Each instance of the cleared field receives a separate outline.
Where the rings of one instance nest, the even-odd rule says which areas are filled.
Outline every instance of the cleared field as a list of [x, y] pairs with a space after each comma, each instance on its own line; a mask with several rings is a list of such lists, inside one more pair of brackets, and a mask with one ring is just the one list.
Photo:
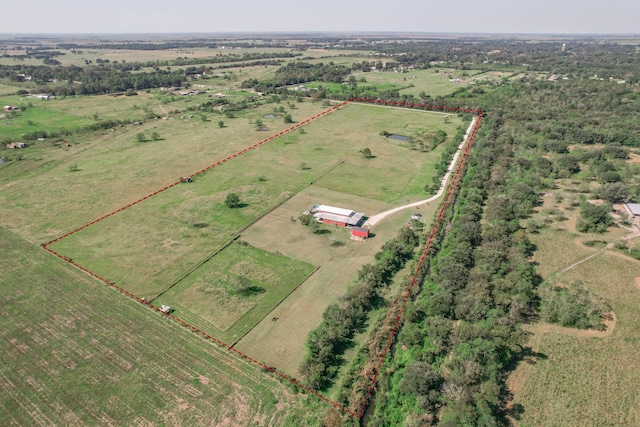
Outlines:
[[[380, 136], [380, 132], [387, 129], [409, 135], [442, 128], [454, 135], [457, 118], [445, 124], [442, 114], [360, 105], [351, 105], [305, 127], [305, 133], [291, 133], [197, 177], [194, 183], [179, 185], [52, 245], [52, 249], [105, 278], [142, 297], [152, 299], [162, 294], [157, 302], [178, 308], [178, 316], [222, 339], [233, 342], [257, 323], [303, 279], [289, 279], [282, 293], [265, 294], [264, 301], [256, 299], [235, 300], [218, 289], [210, 290], [211, 297], [219, 301], [222, 306], [208, 305], [202, 297], [203, 280], [223, 285], [228, 280], [215, 277], [217, 273], [229, 278], [216, 259], [220, 256], [223, 263], [227, 248], [165, 294], [166, 289], [234, 238], [237, 232], [275, 205], [287, 202], [241, 234], [253, 246], [278, 253], [302, 262], [323, 267], [305, 282], [301, 289], [288, 298], [282, 319], [272, 323], [282, 325], [293, 322], [292, 329], [280, 328], [291, 340], [289, 355], [283, 358], [276, 351], [262, 350], [255, 354], [268, 364], [295, 376], [304, 348], [304, 336], [319, 322], [323, 308], [344, 292], [346, 286], [361, 265], [369, 261], [387, 239], [393, 236], [410, 214], [401, 213], [375, 230], [376, 238], [365, 243], [348, 242], [349, 230], [336, 228], [326, 229], [325, 234], [314, 235], [305, 228], [289, 220], [318, 203], [338, 205], [373, 214], [397, 205], [427, 198], [422, 187], [433, 172], [433, 165], [438, 160], [441, 148], [429, 153], [414, 151]], [[238, 193], [245, 207], [229, 210], [222, 201], [230, 191]], [[370, 147], [376, 158], [364, 159], [358, 152], [361, 147]], [[243, 349], [244, 342], [261, 343], [267, 339], [260, 337], [241, 341], [240, 348], [252, 354], [253, 348]], [[313, 309], [295, 307], [315, 300]], [[333, 240], [347, 242], [344, 246], [330, 246]], [[257, 330], [251, 337], [270, 331]], [[282, 311], [279, 306], [271, 317]], [[277, 335], [271, 334], [269, 339], [277, 340]], [[308, 313], [303, 320], [300, 313]]]
[[4, 344], [0, 350], [0, 411], [5, 425], [247, 425], [281, 425], [286, 414], [300, 410], [304, 397], [292, 394], [285, 386], [247, 363], [152, 311], [147, 309], [63, 263], [5, 229], [0, 228], [0, 252], [4, 255], [0, 261], [0, 336]]
[[[243, 335], [285, 298], [315, 270], [311, 264], [294, 260], [285, 256], [262, 250], [236, 242], [225, 249], [154, 301], [155, 305], [167, 304], [176, 309], [176, 315], [189, 323], [213, 334], [226, 343], [233, 343]], [[234, 291], [243, 277], [249, 287], [245, 295]]]
[[[388, 84], [408, 88], [400, 90], [400, 94], [409, 94], [417, 96], [422, 92], [433, 97], [446, 95], [461, 87], [466, 87], [474, 80], [470, 77], [479, 72], [478, 71], [468, 70], [464, 71], [449, 69], [441, 69], [447, 73], [438, 73], [440, 69], [434, 68], [435, 69], [417, 70], [411, 70], [405, 73], [396, 73], [391, 71], [381, 72], [360, 72], [352, 74], [358, 79], [364, 77], [367, 82], [357, 84], [364, 87], [371, 84], [379, 85]], [[451, 81], [457, 78], [462, 79], [459, 82]]]
[[[350, 203], [353, 209], [367, 212], [366, 207], [347, 201], [357, 195], [394, 203], [422, 199], [426, 195], [421, 188], [408, 185], [414, 180], [429, 175], [440, 152], [421, 153], [391, 144], [378, 133], [391, 123], [411, 133], [414, 125], [424, 130], [437, 123], [451, 127], [452, 123], [445, 124], [441, 115], [412, 111], [388, 110], [369, 106], [351, 105], [307, 126], [304, 134], [297, 132], [285, 135], [259, 148], [197, 177], [196, 182], [177, 186], [53, 245], [52, 249], [141, 296], [153, 298], [200, 261], [232, 239], [238, 231], [267, 211], [302, 190], [319, 177], [324, 176], [313, 185], [344, 194], [345, 203]], [[229, 191], [238, 194], [245, 206], [238, 209], [228, 209], [223, 202]], [[370, 146], [377, 158], [365, 159], [358, 153], [358, 147]], [[327, 203], [318, 199], [296, 213], [295, 217], [315, 203]], [[358, 119], [365, 124], [353, 123]]]
[[[38, 131], [55, 132], [59, 132], [64, 129], [71, 131], [93, 122], [91, 118], [66, 113], [62, 111], [53, 111], [49, 109], [38, 106], [17, 112], [15, 117], [5, 114], [6, 117], [0, 121], [0, 134], [15, 140], [20, 140], [22, 135]], [[15, 97], [9, 98], [0, 98], [0, 104], [7, 105], [17, 105], [24, 104], [24, 102], [12, 102]]]
[[[637, 368], [637, 362], [640, 358], [640, 319], [637, 314], [640, 303], [640, 289], [637, 285], [640, 274], [640, 262], [608, 251], [588, 261], [562, 276], [563, 281], [581, 280], [585, 285], [605, 299], [617, 317], [613, 333], [603, 337], [592, 337], [572, 329], [549, 328], [544, 324], [530, 325], [531, 338], [529, 344], [536, 355], [532, 363], [521, 363], [509, 379], [510, 387], [514, 393], [514, 404], [522, 405], [523, 410], [518, 423], [523, 426], [543, 425], [554, 426], [586, 426], [590, 425], [635, 426], [640, 424], [640, 373]], [[562, 251], [552, 249], [556, 255]]]
[[[288, 219], [318, 200], [325, 200], [329, 203], [346, 206], [348, 202], [365, 207], [367, 212], [381, 212], [390, 206], [379, 202], [334, 192], [316, 186], [312, 186], [296, 196], [245, 231], [241, 237], [253, 245], [278, 251], [290, 257], [322, 266], [265, 319], [258, 323], [254, 329], [236, 344], [236, 348], [272, 366], [276, 366], [282, 372], [294, 377], [298, 376], [298, 369], [306, 352], [305, 341], [309, 332], [321, 322], [323, 312], [330, 303], [346, 292], [346, 287], [363, 264], [371, 262], [374, 255], [387, 240], [394, 237], [413, 211], [402, 211], [386, 219], [377, 225], [371, 238], [363, 242], [348, 241], [349, 231], [338, 227], [327, 227], [330, 233], [314, 235], [300, 225], [291, 223]], [[437, 206], [436, 202], [420, 209], [426, 218], [431, 218]], [[331, 246], [331, 242], [336, 240], [346, 242], [345, 246]], [[278, 321], [272, 322], [270, 317], [277, 317]]]
[[[47, 143], [32, 155], [28, 153], [31, 148], [24, 150], [26, 160], [0, 164], [0, 223], [33, 241], [40, 242], [49, 240], [165, 186], [183, 176], [208, 166], [217, 159], [223, 158], [290, 126], [281, 119], [264, 119], [264, 115], [272, 112], [273, 106], [262, 106], [248, 111], [233, 119], [224, 118], [225, 128], [219, 128], [216, 120], [184, 119], [156, 120], [140, 126], [130, 126], [100, 135], [69, 148], [56, 148]], [[312, 116], [325, 109], [318, 103], [302, 102], [292, 114], [295, 119]], [[156, 130], [160, 135], [160, 141], [136, 142], [136, 134], [142, 132], [149, 135]], [[253, 121], [261, 117], [270, 129], [269, 133], [256, 131]], [[16, 222], [10, 219], [17, 216], [24, 220]], [[78, 171], [70, 171], [71, 165], [77, 165]], [[294, 163], [291, 168], [295, 170], [299, 163]]]

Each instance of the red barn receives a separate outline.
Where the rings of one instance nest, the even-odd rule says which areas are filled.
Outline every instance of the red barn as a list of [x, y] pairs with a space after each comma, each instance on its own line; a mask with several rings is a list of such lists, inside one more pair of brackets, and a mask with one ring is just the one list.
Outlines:
[[353, 227], [351, 232], [351, 236], [354, 237], [365, 239], [369, 237], [369, 229], [364, 228], [360, 227]]
[[364, 217], [364, 213], [352, 211], [353, 210], [324, 205], [318, 205], [320, 206], [315, 206], [311, 212], [316, 219], [326, 224], [334, 225], [344, 227], [357, 227]]

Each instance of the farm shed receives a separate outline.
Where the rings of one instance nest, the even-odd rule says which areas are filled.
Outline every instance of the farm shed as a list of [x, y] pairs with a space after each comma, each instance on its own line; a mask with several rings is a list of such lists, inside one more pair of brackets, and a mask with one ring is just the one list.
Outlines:
[[353, 227], [351, 232], [351, 236], [354, 237], [365, 239], [369, 237], [369, 229], [360, 227]]
[[315, 205], [311, 211], [312, 214], [317, 220], [326, 224], [334, 225], [344, 227], [357, 227], [364, 217], [364, 213], [358, 212], [348, 209], [341, 208], [325, 205]]
[[634, 217], [640, 216], [640, 204], [634, 203], [626, 203], [626, 206], [628, 210], [633, 216]]

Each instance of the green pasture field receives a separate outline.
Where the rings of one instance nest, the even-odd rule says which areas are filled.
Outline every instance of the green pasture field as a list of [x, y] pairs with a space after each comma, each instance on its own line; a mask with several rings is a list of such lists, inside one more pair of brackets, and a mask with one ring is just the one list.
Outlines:
[[[408, 94], [416, 96], [423, 92], [427, 95], [434, 97], [448, 95], [458, 88], [468, 86], [473, 81], [473, 77], [479, 71], [469, 70], [463, 71], [459, 70], [439, 68], [432, 68], [423, 70], [409, 70], [404, 73], [396, 73], [392, 71], [374, 72], [358, 72], [353, 74], [358, 80], [362, 77], [366, 78], [367, 83], [358, 83], [359, 86], [389, 84], [407, 88], [400, 90], [400, 94]], [[461, 77], [462, 81], [458, 83], [449, 80]], [[438, 70], [445, 70], [451, 74], [439, 74]]]
[[[26, 159], [0, 164], [0, 223], [15, 230], [33, 242], [45, 242], [131, 202], [211, 164], [290, 126], [281, 119], [265, 119], [264, 115], [273, 112], [273, 104], [237, 113], [237, 117], [231, 119], [215, 114], [209, 115], [208, 121], [202, 121], [198, 115], [190, 120], [188, 115], [172, 117], [168, 120], [152, 120], [140, 126], [130, 125], [124, 128], [72, 140], [72, 147], [53, 147], [48, 141], [20, 151]], [[310, 117], [327, 108], [320, 103], [302, 102], [291, 113], [295, 121]], [[135, 135], [142, 131], [149, 137], [153, 131], [160, 133], [160, 140], [138, 143]], [[270, 130], [266, 132], [256, 131], [254, 121], [261, 117]], [[160, 102], [153, 101], [150, 106], [155, 113], [161, 115]], [[225, 128], [218, 128], [217, 120], [224, 120]], [[289, 166], [296, 171], [299, 159]], [[24, 221], [9, 220], [17, 215]], [[162, 104], [167, 111], [175, 107]], [[13, 150], [7, 150], [0, 153], [13, 154]], [[130, 100], [123, 98], [112, 98], [125, 102]], [[187, 101], [181, 99], [176, 105]], [[257, 179], [257, 173], [250, 179]]]
[[[211, 333], [223, 341], [230, 344], [234, 343], [262, 319], [314, 271], [314, 267], [310, 264], [299, 261], [275, 253], [262, 250], [236, 241], [227, 247], [152, 303], [156, 305], [166, 304], [176, 309], [176, 314], [182, 319]], [[249, 279], [253, 288], [245, 295], [238, 295], [233, 292], [234, 284], [242, 277]]]
[[[413, 185], [418, 180], [429, 177], [441, 152], [420, 153], [390, 143], [378, 133], [386, 127], [410, 132], [440, 126], [450, 129], [455, 123], [445, 123], [442, 114], [436, 114], [363, 105], [350, 105], [304, 127], [305, 133], [295, 132], [285, 135], [195, 178], [195, 182], [174, 187], [53, 245], [53, 249], [106, 278], [111, 279], [138, 295], [151, 298], [157, 295], [196, 263], [228, 242], [244, 227], [260, 217], [263, 213], [301, 191], [316, 179], [314, 186], [340, 193], [396, 204], [402, 204], [428, 197], [421, 185]], [[236, 192], [247, 206], [237, 209], [228, 209], [223, 202], [229, 192]], [[357, 152], [368, 145], [376, 157], [366, 160]], [[157, 148], [152, 142], [139, 145], [149, 150]], [[87, 199], [83, 203], [98, 203], [98, 195]], [[89, 168], [97, 174], [103, 165], [97, 164]], [[352, 209], [364, 211], [363, 206], [352, 205]], [[277, 119], [263, 119], [266, 124]]]
[[[53, 101], [36, 101], [30, 98], [12, 97], [1, 97], [0, 104], [18, 106], [22, 105], [28, 108], [16, 112], [14, 118], [10, 114], [4, 113], [6, 118], [0, 119], [0, 135], [13, 141], [20, 141], [23, 134], [32, 133], [37, 131], [54, 132], [59, 132], [66, 129], [72, 131], [95, 121], [90, 118], [67, 113], [63, 111], [51, 109], [44, 106], [44, 102], [55, 102]], [[34, 106], [29, 108], [27, 105], [30, 101]]]
[[154, 311], [150, 310], [53, 257], [35, 245], [0, 227], [0, 252], [4, 255], [0, 261], [0, 334], [3, 344], [0, 350], [0, 411], [5, 425], [126, 425], [131, 424], [158, 425], [227, 425], [254, 426], [258, 421], [262, 425], [285, 425], [287, 416], [304, 413], [312, 425], [318, 425], [326, 409], [325, 405], [309, 405], [306, 401], [313, 398], [291, 393], [290, 389], [248, 362], [193, 333]]
[[[521, 426], [547, 425], [552, 426], [577, 425], [602, 425], [631, 426], [640, 424], [640, 398], [637, 392], [640, 387], [640, 374], [637, 369], [637, 361], [640, 357], [640, 322], [637, 312], [640, 305], [640, 262], [626, 256], [607, 251], [554, 279], [557, 284], [580, 280], [591, 290], [604, 298], [616, 317], [615, 326], [604, 333], [591, 333], [574, 329], [553, 327], [545, 324], [533, 324], [528, 328], [532, 334], [529, 344], [536, 355], [533, 363], [521, 363], [509, 380], [510, 387], [514, 395], [513, 404], [520, 404], [525, 408], [518, 421]], [[556, 255], [560, 252], [555, 248], [549, 248]]]
[[[395, 206], [370, 199], [332, 191], [313, 185], [292, 198], [242, 233], [242, 239], [254, 246], [277, 251], [289, 257], [320, 266], [318, 270], [243, 338], [236, 344], [237, 348], [293, 377], [298, 377], [298, 369], [306, 353], [305, 341], [308, 333], [320, 323], [324, 311], [329, 304], [344, 294], [349, 283], [363, 264], [372, 262], [373, 257], [384, 243], [395, 236], [406, 220], [415, 212], [421, 212], [424, 218], [432, 218], [439, 201], [422, 206], [401, 211], [376, 224], [369, 239], [363, 242], [348, 241], [350, 230], [338, 227], [323, 227], [326, 233], [319, 235], [312, 234], [298, 223], [292, 224], [289, 219], [319, 200], [338, 206], [359, 206], [366, 213], [382, 212]], [[331, 246], [334, 241], [343, 241], [345, 246]], [[271, 321], [272, 316], [279, 319], [275, 322]], [[347, 352], [345, 360], [351, 355]], [[427, 223], [425, 229], [431, 224]]]
[[[306, 126], [304, 134], [298, 131], [285, 135], [195, 178], [195, 183], [179, 185], [52, 245], [52, 249], [141, 297], [153, 299], [205, 259], [213, 255], [240, 232], [245, 240], [245, 232], [240, 230], [280, 203], [285, 203], [246, 231], [246, 240], [254, 247], [294, 260], [322, 267], [281, 305], [290, 313], [282, 318], [297, 324], [285, 342], [296, 341], [286, 356], [273, 358], [279, 353], [260, 351], [260, 359], [296, 376], [297, 363], [303, 354], [304, 337], [318, 322], [325, 306], [344, 292], [346, 286], [361, 265], [369, 261], [383, 243], [394, 235], [411, 213], [402, 212], [375, 228], [376, 237], [363, 244], [350, 242], [348, 230], [328, 226], [322, 235], [314, 235], [301, 225], [291, 223], [290, 219], [317, 203], [334, 204], [373, 214], [401, 204], [427, 198], [420, 181], [430, 179], [441, 148], [427, 154], [411, 150], [380, 136], [382, 129], [407, 134], [443, 128], [452, 136], [461, 119], [455, 117], [445, 124], [443, 114], [352, 104]], [[228, 247], [157, 300], [178, 308], [177, 315], [207, 328], [207, 332], [218, 337], [236, 339], [259, 322], [283, 297], [265, 295], [266, 306], [252, 313], [251, 300], [238, 301], [238, 311], [249, 310], [249, 316], [216, 324], [210, 316], [214, 306], [191, 306], [191, 301], [198, 298], [194, 285], [210, 271], [222, 271], [215, 258], [228, 252]], [[222, 201], [229, 192], [236, 192], [245, 206], [237, 209], [228, 209]], [[252, 332], [238, 344], [251, 354], [253, 339]], [[290, 298], [294, 305], [316, 300], [312, 307], [291, 310]], [[358, 151], [369, 146], [375, 157], [365, 160]], [[272, 215], [277, 215], [279, 231], [270, 227]], [[332, 240], [341, 240], [345, 246], [331, 247]], [[300, 281], [290, 280], [288, 286], [296, 286]], [[266, 125], [278, 119], [263, 119]], [[217, 290], [211, 292], [219, 298], [222, 294]], [[257, 327], [257, 336], [266, 331]], [[287, 321], [272, 323], [286, 325]]]

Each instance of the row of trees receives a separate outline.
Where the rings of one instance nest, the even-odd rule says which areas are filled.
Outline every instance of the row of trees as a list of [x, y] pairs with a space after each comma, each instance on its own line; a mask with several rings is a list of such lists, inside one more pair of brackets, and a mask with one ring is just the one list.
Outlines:
[[342, 362], [341, 354], [352, 344], [351, 340], [356, 332], [362, 330], [366, 324], [369, 312], [374, 306], [380, 289], [391, 284], [394, 276], [412, 256], [419, 241], [418, 237], [410, 228], [402, 228], [396, 237], [385, 243], [376, 255], [374, 264], [366, 264], [359, 270], [357, 280], [350, 287], [346, 294], [330, 305], [323, 314], [323, 320], [320, 326], [309, 333], [306, 344], [308, 351], [300, 370], [305, 382], [309, 387], [320, 390], [325, 389], [331, 385]]
[[[399, 337], [399, 349], [387, 369], [394, 373], [381, 378], [375, 419], [394, 424], [410, 418], [424, 425], [439, 422], [448, 425], [493, 425], [503, 409], [501, 401], [504, 386], [502, 373], [518, 354], [524, 341], [520, 323], [533, 309], [534, 289], [537, 282], [535, 271], [528, 259], [532, 248], [518, 223], [537, 202], [538, 196], [530, 184], [509, 182], [510, 171], [519, 172], [511, 167], [514, 154], [510, 141], [495, 134], [489, 130], [469, 160], [469, 166], [447, 234], [437, 255], [432, 259], [422, 292], [416, 301], [407, 307], [406, 322]], [[496, 124], [489, 118], [485, 127], [489, 129]]]

